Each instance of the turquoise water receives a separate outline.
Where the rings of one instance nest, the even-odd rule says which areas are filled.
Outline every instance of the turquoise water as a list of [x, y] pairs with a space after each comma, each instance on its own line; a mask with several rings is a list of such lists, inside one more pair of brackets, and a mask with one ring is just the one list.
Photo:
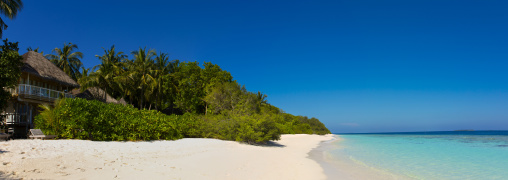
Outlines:
[[477, 131], [473, 132], [444, 132], [410, 133], [370, 134], [354, 134], [339, 135], [343, 140], [334, 143], [340, 148], [329, 151], [334, 156], [339, 156], [346, 157], [357, 163], [394, 174], [419, 179], [508, 179], [508, 131]]

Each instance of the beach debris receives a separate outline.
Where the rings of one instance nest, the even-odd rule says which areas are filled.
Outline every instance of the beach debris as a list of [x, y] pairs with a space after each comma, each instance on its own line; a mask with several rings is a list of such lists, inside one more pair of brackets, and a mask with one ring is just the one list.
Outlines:
[[3, 162], [3, 165], [10, 165], [12, 163], [10, 162]]

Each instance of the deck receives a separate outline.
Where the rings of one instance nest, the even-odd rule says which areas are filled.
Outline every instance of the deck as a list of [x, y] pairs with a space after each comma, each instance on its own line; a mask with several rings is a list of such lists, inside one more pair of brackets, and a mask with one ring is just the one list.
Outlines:
[[58, 91], [50, 89], [40, 87], [26, 84], [19, 84], [15, 89], [11, 89], [11, 93], [13, 94], [17, 94], [19, 98], [31, 99], [35, 100], [53, 102], [58, 99], [63, 97], [68, 98], [74, 98], [74, 95], [60, 91]]

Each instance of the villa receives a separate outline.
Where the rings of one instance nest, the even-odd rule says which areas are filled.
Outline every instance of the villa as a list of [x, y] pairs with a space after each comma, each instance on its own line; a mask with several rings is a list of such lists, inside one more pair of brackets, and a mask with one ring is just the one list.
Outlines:
[[24, 64], [21, 69], [22, 73], [18, 84], [14, 89], [10, 89], [12, 96], [8, 103], [8, 106], [2, 114], [6, 116], [3, 121], [9, 127], [14, 129], [14, 135], [18, 137], [25, 137], [27, 134], [29, 129], [34, 127], [34, 117], [39, 113], [38, 106], [42, 104], [47, 104], [52, 105], [58, 98], [74, 98], [74, 95], [70, 93], [72, 89], [79, 87], [79, 84], [59, 68], [39, 53], [30, 51], [22, 55]]

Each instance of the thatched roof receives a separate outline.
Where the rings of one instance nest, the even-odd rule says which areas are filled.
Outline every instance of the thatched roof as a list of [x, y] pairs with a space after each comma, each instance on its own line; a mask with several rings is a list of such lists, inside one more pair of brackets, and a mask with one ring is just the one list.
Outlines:
[[90, 87], [92, 88], [89, 88], [83, 92], [81, 92], [80, 94], [79, 89], [75, 89], [70, 92], [76, 96], [76, 97], [85, 99], [90, 100], [96, 100], [107, 103], [124, 104], [124, 105], [127, 104], [123, 99], [117, 100], [112, 97], [103, 90], [99, 88], [95, 87]]
[[47, 80], [56, 81], [63, 85], [74, 87], [79, 87], [79, 84], [75, 81], [63, 71], [47, 59], [41, 54], [33, 51], [30, 51], [22, 55], [24, 64], [21, 68], [22, 72], [26, 72], [32, 75], [34, 75]]

